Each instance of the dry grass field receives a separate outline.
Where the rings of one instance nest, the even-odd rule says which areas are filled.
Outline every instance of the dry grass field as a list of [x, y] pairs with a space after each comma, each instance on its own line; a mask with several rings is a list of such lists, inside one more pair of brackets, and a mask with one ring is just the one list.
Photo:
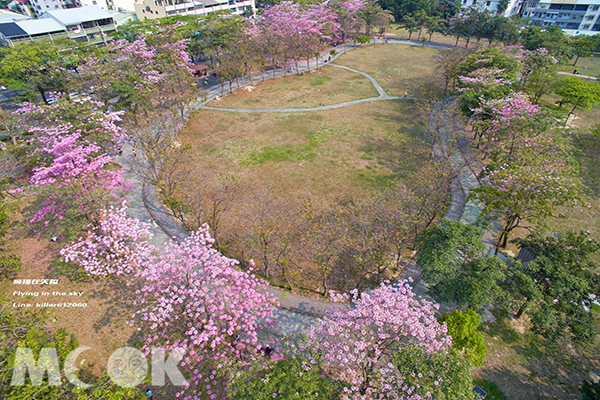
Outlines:
[[414, 93], [416, 83], [419, 77], [433, 73], [435, 69], [432, 57], [436, 54], [437, 50], [428, 48], [398, 45], [373, 45], [353, 50], [336, 59], [334, 63], [356, 69], [369, 74], [379, 82], [388, 95], [395, 96], [403, 96], [407, 91], [409, 95]]
[[262, 82], [258, 82], [248, 90], [243, 88], [222, 97], [220, 101], [213, 102], [209, 105], [217, 107], [262, 109], [267, 108], [301, 108], [328, 105], [378, 96], [377, 92], [370, 82], [363, 76], [336, 67], [325, 67], [318, 70], [314, 70], [303, 75], [291, 75], [287, 77], [273, 79]]

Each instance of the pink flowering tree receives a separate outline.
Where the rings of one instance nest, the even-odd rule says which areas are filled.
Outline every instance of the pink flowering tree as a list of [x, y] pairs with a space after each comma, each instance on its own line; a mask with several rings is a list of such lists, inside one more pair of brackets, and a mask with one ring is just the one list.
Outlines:
[[[59, 100], [51, 105], [40, 105], [29, 103], [23, 103], [15, 113], [19, 116], [20, 123], [25, 131], [59, 126], [63, 129], [67, 128], [69, 132], [79, 131], [81, 135], [79, 141], [84, 141], [101, 147], [103, 151], [110, 152], [121, 146], [126, 137], [126, 132], [120, 125], [122, 112], [109, 111], [105, 103], [93, 99], [89, 96], [83, 96], [72, 100], [66, 95], [58, 93], [53, 95]], [[46, 136], [42, 135], [33, 142], [45, 143]]]
[[496, 251], [502, 246], [506, 246], [509, 234], [525, 220], [533, 225], [554, 214], [559, 206], [572, 205], [579, 203], [582, 184], [577, 165], [572, 158], [570, 142], [555, 128], [535, 134], [516, 137], [511, 144], [511, 151], [494, 153], [492, 162], [484, 170], [488, 183], [472, 191], [473, 195], [485, 205], [483, 212], [495, 218], [502, 217], [503, 224], [496, 243]]
[[[33, 185], [39, 189], [43, 198], [42, 207], [31, 220], [32, 223], [44, 221], [47, 226], [52, 219], [61, 220], [66, 218], [65, 223], [72, 223], [76, 220], [84, 219], [90, 221], [97, 221], [99, 209], [112, 200], [118, 200], [124, 193], [128, 187], [125, 181], [121, 178], [122, 170], [117, 169], [113, 170], [107, 167], [113, 158], [105, 154], [94, 157], [94, 153], [98, 151], [99, 147], [93, 144], [83, 145], [78, 144], [77, 140], [80, 134], [76, 133], [69, 135], [59, 135], [52, 138], [50, 146], [41, 148], [40, 152], [52, 157], [51, 161], [46, 165], [34, 168], [30, 181]], [[60, 128], [38, 129], [38, 135], [53, 136]]]
[[348, 36], [353, 32], [358, 32], [362, 24], [361, 17], [361, 13], [367, 6], [367, 0], [350, 0], [348, 1], [334, 3], [334, 8], [339, 26], [339, 34], [342, 41], [345, 41]]
[[472, 109], [478, 108], [483, 100], [496, 99], [502, 98], [508, 96], [512, 91], [512, 87], [516, 81], [517, 76], [521, 65], [518, 59], [504, 53], [500, 50], [495, 48], [490, 48], [468, 56], [458, 67], [457, 89], [461, 93], [461, 100], [464, 106], [464, 112], [469, 116]]
[[479, 140], [479, 145], [483, 144], [483, 151], [487, 156], [490, 152], [493, 156], [503, 154], [510, 155], [518, 145], [517, 140], [528, 137], [534, 137], [550, 128], [552, 124], [552, 119], [536, 105], [532, 104], [524, 93], [514, 93], [508, 96], [498, 99], [483, 100], [478, 108], [472, 110], [471, 124], [475, 133], [474, 138]]
[[307, 62], [312, 57], [318, 56], [319, 52], [324, 46], [324, 40], [332, 38], [334, 34], [339, 28], [335, 14], [331, 9], [328, 3], [313, 4], [303, 8], [298, 4], [290, 1], [286, 1], [279, 4], [266, 8], [257, 23], [257, 34], [263, 39], [259, 42], [264, 46], [273, 67], [280, 65], [287, 69], [288, 61], [293, 60], [297, 63], [300, 58], [306, 58]]
[[236, 360], [243, 362], [244, 358], [256, 350], [260, 327], [269, 323], [272, 317], [271, 310], [277, 301], [264, 291], [265, 285], [253, 275], [236, 269], [237, 261], [225, 257], [212, 247], [212, 240], [206, 225], [180, 243], [169, 242], [164, 251], [151, 258], [139, 273], [143, 285], [136, 293], [139, 297], [135, 304], [138, 309], [131, 323], [148, 334], [143, 349], [148, 353], [153, 346], [165, 346], [167, 350], [184, 349], [185, 353], [181, 365], [186, 370], [189, 387], [177, 396], [186, 399], [209, 398], [223, 398], [224, 385], [218, 381], [227, 371], [227, 360]]
[[100, 211], [110, 202], [120, 199], [129, 186], [121, 177], [122, 171], [112, 164], [113, 157], [105, 151], [114, 151], [125, 138], [125, 133], [117, 124], [120, 119], [119, 114], [103, 110], [103, 104], [88, 98], [71, 100], [62, 95], [57, 103], [49, 106], [38, 106], [26, 103], [17, 112], [21, 117], [21, 123], [26, 131], [33, 135], [31, 141], [33, 166], [30, 182], [36, 189], [41, 200], [41, 207], [32, 218], [31, 223], [42, 222], [47, 225], [52, 221], [59, 221], [68, 228], [77, 228], [80, 221], [94, 222], [98, 221]]
[[88, 274], [105, 277], [111, 275], [132, 275], [140, 271], [156, 250], [149, 242], [153, 236], [150, 230], [151, 224], [142, 222], [135, 218], [131, 218], [126, 215], [127, 208], [124, 204], [119, 208], [112, 207], [102, 211], [100, 222], [96, 225], [90, 225], [86, 236], [80, 237], [77, 241], [66, 246], [59, 252], [66, 262], [73, 262], [83, 267]]
[[180, 114], [185, 113], [185, 108], [195, 93], [195, 88], [189, 65], [190, 59], [186, 49], [187, 40], [179, 40], [174, 26], [164, 28], [162, 32], [147, 39], [141, 35], [131, 42], [120, 40], [113, 44], [114, 52], [106, 53], [103, 61], [92, 55], [84, 60], [78, 70], [77, 78], [80, 87], [94, 87], [95, 93], [104, 100], [115, 99], [117, 108], [128, 111], [129, 120], [137, 124], [142, 120], [141, 115], [151, 111], [158, 105], [157, 99], [168, 98], [171, 103], [180, 110]]
[[[416, 297], [411, 288], [405, 281], [396, 285], [383, 284], [378, 288], [369, 293], [352, 291], [352, 308], [340, 308], [336, 307], [329, 309], [320, 327], [313, 327], [309, 335], [309, 346], [320, 350], [326, 363], [331, 367], [339, 369], [341, 379], [347, 383], [344, 389], [344, 399], [365, 399], [381, 398], [404, 399], [420, 399], [417, 394], [418, 380], [413, 379], [410, 384], [392, 362], [396, 352], [406, 347], [415, 346], [422, 348], [427, 355], [448, 350], [452, 339], [447, 335], [446, 326], [439, 324], [434, 314], [437, 305]], [[445, 378], [439, 375], [438, 382]], [[338, 301], [344, 296], [337, 296]]]

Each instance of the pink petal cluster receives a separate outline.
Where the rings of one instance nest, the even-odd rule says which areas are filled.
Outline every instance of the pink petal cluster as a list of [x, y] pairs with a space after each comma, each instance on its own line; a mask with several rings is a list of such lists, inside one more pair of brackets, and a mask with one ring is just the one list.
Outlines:
[[368, 293], [352, 292], [353, 303], [350, 308], [331, 308], [327, 313], [320, 327], [313, 327], [309, 335], [309, 346], [318, 350], [330, 366], [342, 370], [341, 378], [349, 384], [344, 389], [344, 399], [418, 399], [414, 388], [404, 384], [403, 379], [399, 372], [391, 363], [392, 354], [395, 350], [407, 345], [423, 346], [430, 353], [447, 350], [451, 344], [445, 325], [439, 325], [433, 310], [438, 306], [415, 296], [407, 282], [393, 285], [384, 283], [379, 288]]
[[66, 262], [75, 262], [82, 266], [88, 274], [101, 276], [130, 274], [140, 271], [156, 250], [149, 242], [153, 236], [150, 230], [151, 224], [142, 222], [134, 218], [130, 218], [126, 215], [127, 207], [123, 205], [119, 208], [112, 207], [103, 211], [101, 219], [97, 226], [91, 226], [85, 237], [80, 237], [77, 242], [69, 244], [59, 252]]
[[140, 297], [136, 304], [139, 308], [131, 324], [142, 324], [148, 332], [144, 347], [145, 352], [149, 352], [152, 346], [165, 346], [169, 349], [184, 348], [186, 353], [181, 365], [188, 368], [190, 388], [181, 396], [185, 399], [214, 398], [224, 389], [216, 383], [215, 371], [229, 359], [242, 360], [244, 355], [254, 351], [258, 343], [258, 333], [261, 326], [272, 321], [272, 306], [278, 305], [276, 300], [265, 292], [265, 284], [253, 275], [236, 268], [237, 261], [223, 256], [211, 246], [212, 241], [206, 225], [180, 243], [170, 242], [163, 251], [151, 257], [139, 274], [144, 281], [143, 287], [135, 293]]

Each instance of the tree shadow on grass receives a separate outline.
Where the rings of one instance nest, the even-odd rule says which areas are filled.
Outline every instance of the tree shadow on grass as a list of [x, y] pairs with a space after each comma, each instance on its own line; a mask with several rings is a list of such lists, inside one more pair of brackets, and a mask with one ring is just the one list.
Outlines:
[[581, 165], [582, 171], [582, 176], [585, 193], [594, 197], [600, 197], [600, 165], [597, 161], [600, 157], [600, 136], [587, 133], [579, 136], [573, 141], [576, 149], [575, 156]]
[[529, 381], [529, 377], [525, 374], [512, 371], [505, 367], [494, 367], [480, 370], [479, 375], [480, 378], [473, 383], [480, 385], [488, 394], [487, 400], [503, 400], [507, 399], [516, 400], [533, 400], [553, 398], [546, 396], [544, 390], [537, 385], [532, 385]]
[[[582, 381], [587, 377], [588, 371], [600, 368], [600, 354], [596, 345], [574, 345], [566, 339], [555, 341], [546, 339], [532, 332], [527, 327], [523, 333], [516, 332], [511, 325], [510, 320], [511, 316], [502, 312], [494, 312], [498, 322], [486, 325], [487, 334], [494, 338], [502, 339], [501, 345], [507, 348], [508, 352], [515, 351], [518, 360], [515, 365], [523, 369], [523, 373], [512, 371], [504, 367], [488, 369], [483, 368], [479, 375], [484, 379], [497, 383], [507, 396], [512, 399], [580, 399], [579, 387]], [[508, 358], [505, 362], [511, 362]]]
[[135, 292], [136, 288], [135, 284], [128, 286], [127, 279], [133, 278], [127, 277], [114, 277], [107, 280], [106, 284], [102, 285], [98, 288], [91, 290], [90, 295], [101, 302], [101, 306], [104, 311], [103, 315], [94, 322], [94, 329], [98, 331], [105, 327], [113, 324], [113, 322], [123, 320], [124, 316], [128, 321], [135, 311], [133, 304], [136, 297]]

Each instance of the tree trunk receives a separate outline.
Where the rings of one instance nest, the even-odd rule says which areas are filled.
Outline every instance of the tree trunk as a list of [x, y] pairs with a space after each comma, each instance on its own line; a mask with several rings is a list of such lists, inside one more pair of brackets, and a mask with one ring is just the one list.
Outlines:
[[466, 46], [465, 46], [467, 49], [470, 41], [470, 37], [467, 37]]
[[581, 56], [577, 55], [575, 60], [573, 64], [571, 65], [575, 66], [577, 63], [580, 57]]
[[456, 40], [454, 47], [457, 47], [460, 37], [459, 35], [458, 37], [457, 35]]
[[527, 297], [525, 301], [519, 309], [517, 313], [515, 314], [515, 318], [517, 318], [517, 319], [521, 317], [526, 308], [529, 303], [529, 299]]
[[36, 84], [36, 86], [41, 95], [43, 100], [45, 104], [48, 104], [48, 101], [46, 97], [44, 89], [38, 84]]
[[420, 41], [422, 32], [422, 28], [423, 27], [419, 28], [418, 34], [417, 41]]
[[408, 40], [410, 41], [412, 36], [412, 32], [413, 34], [412, 30], [409, 30], [409, 36]]

